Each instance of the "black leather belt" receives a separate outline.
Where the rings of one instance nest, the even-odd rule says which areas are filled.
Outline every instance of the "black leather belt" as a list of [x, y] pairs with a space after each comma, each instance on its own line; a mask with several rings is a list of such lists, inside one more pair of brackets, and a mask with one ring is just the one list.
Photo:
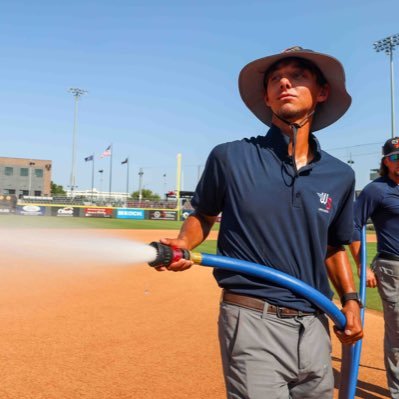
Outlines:
[[399, 256], [397, 255], [386, 252], [378, 252], [377, 257], [378, 255], [378, 258], [382, 259], [395, 261], [399, 261]]
[[[226, 303], [235, 305], [249, 309], [258, 311], [263, 312], [266, 301], [262, 300], [263, 299], [233, 293], [227, 290], [223, 290], [222, 297], [222, 301]], [[303, 312], [299, 310], [285, 307], [281, 307], [269, 304], [267, 308], [267, 313], [276, 315], [281, 318], [288, 318], [314, 315], [320, 314], [320, 311], [312, 312]]]

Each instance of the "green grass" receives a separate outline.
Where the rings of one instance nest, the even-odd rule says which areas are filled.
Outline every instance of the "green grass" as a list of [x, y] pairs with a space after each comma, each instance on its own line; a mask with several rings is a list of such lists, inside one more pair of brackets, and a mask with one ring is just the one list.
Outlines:
[[216, 240], [210, 240], [206, 241], [202, 244], [196, 248], [195, 247], [194, 252], [199, 252], [203, 253], [216, 254]]
[[[377, 311], [382, 311], [382, 305], [381, 300], [379, 296], [377, 288], [366, 288], [366, 307], [370, 309], [379, 310]], [[367, 243], [367, 266], [369, 266], [377, 252], [377, 247], [376, 243]], [[355, 278], [356, 286], [359, 287], [359, 280], [357, 274], [357, 269], [348, 249], [348, 253], [351, 263], [353, 273]]]
[[[371, 309], [382, 311], [382, 305], [380, 297], [377, 288], [366, 288], [366, 308]], [[375, 255], [376, 255], [377, 249], [376, 243], [367, 243], [367, 266], [369, 267]], [[357, 273], [357, 268], [350, 253], [349, 248], [347, 248], [347, 252], [349, 257], [357, 289], [359, 289], [359, 279]], [[332, 287], [334, 294], [334, 299], [340, 300], [337, 294], [334, 288]]]
[[[5, 227], [10, 228], [14, 227], [21, 228], [65, 228], [88, 229], [154, 229], [179, 230], [183, 222], [179, 221], [136, 220], [128, 219], [103, 218], [65, 217], [40, 216], [0, 215], [0, 227]], [[213, 229], [218, 230], [220, 225], [216, 223]]]

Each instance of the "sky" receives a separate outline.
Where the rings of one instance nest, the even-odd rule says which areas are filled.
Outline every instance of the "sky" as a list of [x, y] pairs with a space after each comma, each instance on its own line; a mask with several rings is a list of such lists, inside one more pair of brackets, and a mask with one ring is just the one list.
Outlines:
[[[339, 0], [327, 2], [316, 0], [245, 0], [197, 0], [142, 0], [71, 0], [62, 2], [39, 0], [33, 2], [0, 0], [0, 156], [52, 160], [52, 180], [66, 189], [70, 186], [73, 154], [76, 160], [74, 172], [77, 190], [91, 189], [93, 163], [83, 160], [94, 153], [94, 187], [101, 191], [132, 192], [139, 189], [139, 170], [143, 171], [141, 186], [161, 195], [176, 188], [177, 174], [177, 154], [181, 154], [182, 166], [181, 190], [194, 190], [210, 150], [219, 143], [265, 134], [268, 128], [250, 112], [240, 98], [237, 81], [240, 70], [249, 62], [297, 45], [334, 56], [344, 64], [348, 91], [352, 97], [351, 109], [333, 125], [316, 133], [323, 149], [345, 162], [351, 159], [356, 176], [356, 188], [361, 190], [369, 181], [370, 169], [379, 167], [382, 145], [391, 135], [391, 105], [389, 56], [374, 51], [373, 42], [399, 32], [399, 2], [392, 0]], [[79, 88], [88, 92], [78, 100], [74, 151], [73, 147], [75, 100], [69, 88]], [[399, 59], [398, 50], [394, 52], [395, 96], [399, 95]], [[112, 175], [110, 157], [100, 158], [101, 153], [112, 144]], [[399, 100], [395, 99], [395, 111], [397, 115]], [[120, 164], [128, 157], [128, 164]]]

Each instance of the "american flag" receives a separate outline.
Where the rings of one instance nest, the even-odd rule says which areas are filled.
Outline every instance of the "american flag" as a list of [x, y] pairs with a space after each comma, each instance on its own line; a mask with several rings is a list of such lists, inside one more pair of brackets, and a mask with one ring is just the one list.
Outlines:
[[100, 158], [102, 158], [107, 157], [111, 155], [111, 145], [109, 145], [101, 155]]

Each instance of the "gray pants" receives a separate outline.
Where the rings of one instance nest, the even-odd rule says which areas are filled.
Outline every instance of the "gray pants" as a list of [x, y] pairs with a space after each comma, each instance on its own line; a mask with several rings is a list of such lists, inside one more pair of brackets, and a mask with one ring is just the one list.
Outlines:
[[384, 359], [386, 370], [388, 385], [392, 399], [399, 399], [399, 261], [381, 259], [377, 257], [372, 264], [372, 268], [376, 275], [378, 282], [378, 289], [383, 305], [385, 334], [384, 335]]
[[228, 399], [308, 399], [315, 398], [332, 399], [334, 383], [331, 364], [331, 344], [327, 319], [324, 315], [287, 318], [280, 318], [275, 315], [266, 313], [267, 307], [263, 313], [222, 302], [220, 306], [219, 325], [219, 336], [226, 387]]

